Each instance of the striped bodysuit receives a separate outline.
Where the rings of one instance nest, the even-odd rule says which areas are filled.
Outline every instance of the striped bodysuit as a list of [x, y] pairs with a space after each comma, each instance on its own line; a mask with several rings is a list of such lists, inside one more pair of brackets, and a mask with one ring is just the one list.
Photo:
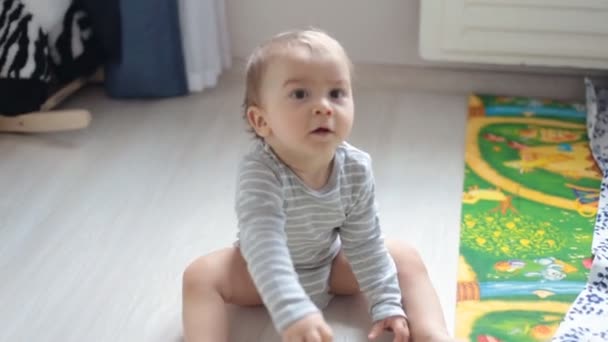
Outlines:
[[342, 248], [350, 263], [361, 289], [368, 299], [372, 319], [376, 321], [392, 316], [405, 316], [395, 266], [385, 246], [377, 217], [371, 161], [369, 155], [346, 143], [340, 144], [335, 154], [332, 171], [327, 184], [321, 190], [314, 190], [304, 184], [295, 173], [276, 156], [268, 145], [261, 141], [256, 141], [239, 166], [235, 209], [238, 220], [238, 245], [247, 263], [249, 271], [278, 331], [282, 331], [292, 323], [326, 306], [332, 297], [329, 291], [329, 280], [332, 261]]

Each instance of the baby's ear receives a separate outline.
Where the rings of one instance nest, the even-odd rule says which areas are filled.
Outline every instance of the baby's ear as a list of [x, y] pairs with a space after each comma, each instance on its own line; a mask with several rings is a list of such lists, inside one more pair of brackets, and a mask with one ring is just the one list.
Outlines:
[[246, 113], [248, 121], [250, 125], [259, 136], [263, 138], [268, 136], [270, 132], [270, 128], [266, 120], [264, 111], [260, 108], [256, 106], [249, 106]]

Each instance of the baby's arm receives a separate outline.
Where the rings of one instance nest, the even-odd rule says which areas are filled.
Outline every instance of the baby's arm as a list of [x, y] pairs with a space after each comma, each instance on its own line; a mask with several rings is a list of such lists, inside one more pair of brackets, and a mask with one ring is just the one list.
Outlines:
[[371, 161], [368, 160], [363, 177], [359, 180], [362, 184], [357, 193], [353, 194], [354, 204], [347, 214], [346, 221], [340, 231], [340, 235], [343, 245], [343, 250], [351, 265], [360, 287], [368, 299], [372, 318], [374, 322], [393, 316], [405, 316], [401, 301], [401, 294], [395, 265], [385, 246], [379, 224], [375, 203], [374, 181], [371, 169]]
[[254, 283], [260, 295], [270, 314], [275, 326], [279, 332], [283, 332], [286, 327], [310, 314], [319, 312], [318, 308], [311, 301], [300, 284], [288, 250], [284, 231], [285, 217], [283, 206], [283, 196], [277, 176], [269, 168], [259, 161], [247, 159], [241, 164], [237, 187], [236, 206], [239, 228], [239, 238], [240, 248]]

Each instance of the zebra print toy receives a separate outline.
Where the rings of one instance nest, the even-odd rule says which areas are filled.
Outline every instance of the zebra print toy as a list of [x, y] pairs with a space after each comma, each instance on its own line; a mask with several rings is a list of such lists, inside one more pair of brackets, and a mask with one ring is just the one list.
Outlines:
[[30, 8], [21, 0], [0, 0], [0, 115], [13, 116], [38, 111], [52, 94], [69, 82], [82, 77], [88, 77], [94, 73], [101, 63], [99, 49], [91, 30], [89, 21], [85, 12], [79, 8], [76, 1], [71, 4], [62, 20], [47, 31], [36, 21], [36, 8]]
[[33, 20], [32, 14], [27, 11], [21, 2], [13, 0], [3, 0], [0, 9], [0, 95], [0, 113], [7, 115], [14, 115], [37, 110], [47, 97], [50, 78], [48, 35]]

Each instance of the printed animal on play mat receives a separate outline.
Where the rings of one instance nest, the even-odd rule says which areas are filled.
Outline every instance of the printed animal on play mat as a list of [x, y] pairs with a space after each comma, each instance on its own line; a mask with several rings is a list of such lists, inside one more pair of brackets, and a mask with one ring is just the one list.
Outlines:
[[567, 275], [567, 274], [576, 272], [579, 269], [563, 261], [557, 259], [553, 257], [548, 257], [546, 258], [540, 258], [535, 260], [536, 263], [544, 267], [540, 272], [529, 272], [524, 275], [530, 277], [540, 277], [546, 280], [552, 281], [556, 281], [564, 279]]
[[541, 142], [546, 143], [558, 143], [575, 142], [580, 140], [584, 133], [582, 130], [577, 132], [568, 130], [555, 129], [547, 128], [536, 128], [532, 127], [532, 128], [523, 129], [519, 131], [519, 137], [526, 139], [536, 139]]
[[514, 213], [518, 213], [512, 203], [512, 196], [505, 195], [500, 189], [481, 189], [477, 186], [469, 187], [469, 190], [463, 193], [462, 202], [468, 204], [474, 204], [481, 200], [499, 202], [498, 206], [491, 210], [491, 212], [495, 212], [500, 211], [503, 215], [507, 213], [508, 209]]
[[519, 149], [520, 160], [508, 161], [504, 163], [505, 166], [519, 170], [522, 173], [527, 173], [536, 170], [544, 170], [558, 174], [568, 178], [576, 179], [585, 178], [601, 180], [601, 175], [594, 162], [589, 156], [590, 154], [588, 146], [584, 143], [579, 143], [575, 144], [561, 145], [528, 147]]

